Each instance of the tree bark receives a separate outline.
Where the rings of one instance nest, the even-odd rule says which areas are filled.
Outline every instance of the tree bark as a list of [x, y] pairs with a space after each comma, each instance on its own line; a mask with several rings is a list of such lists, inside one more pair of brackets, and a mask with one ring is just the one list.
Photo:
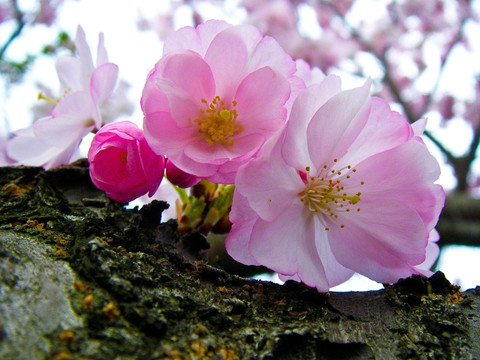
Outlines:
[[[161, 213], [167, 203], [155, 202], [140, 209], [128, 209], [108, 199], [90, 183], [86, 162], [80, 162], [70, 166], [49, 171], [26, 167], [0, 169], [0, 359], [341, 359], [465, 359], [480, 358], [480, 288], [461, 293], [439, 272], [429, 279], [415, 276], [379, 291], [321, 294], [298, 283], [288, 282], [284, 286], [238, 277], [198, 259], [203, 245], [196, 246], [195, 237], [181, 235], [177, 230], [175, 221], [160, 223]], [[197, 235], [199, 243], [205, 240]]]

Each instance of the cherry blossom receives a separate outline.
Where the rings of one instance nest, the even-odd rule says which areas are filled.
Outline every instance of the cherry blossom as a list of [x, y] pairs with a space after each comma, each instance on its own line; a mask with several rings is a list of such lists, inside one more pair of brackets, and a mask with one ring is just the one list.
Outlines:
[[233, 183], [237, 169], [256, 155], [263, 143], [285, 124], [287, 113], [286, 103], [290, 95], [291, 87], [298, 89], [304, 87], [303, 82], [293, 75], [296, 70], [295, 63], [280, 47], [276, 41], [269, 37], [263, 37], [259, 30], [249, 25], [232, 26], [224, 22], [211, 20], [196, 27], [184, 27], [166, 38], [163, 56], [150, 73], [146, 82], [141, 103], [144, 114], [145, 137], [156, 154], [163, 154], [180, 169], [192, 175], [218, 183]]
[[64, 0], [40, 0], [39, 2], [40, 8], [34, 20], [35, 23], [41, 23], [50, 26], [53, 24], [56, 19], [57, 15], [57, 11], [62, 4]]
[[4, 4], [0, 4], [0, 24], [5, 21], [11, 18], [12, 16], [12, 10], [10, 7], [10, 6]]
[[[85, 38], [84, 30], [79, 25], [75, 42], [79, 58], [65, 55], [57, 60], [56, 69], [61, 85], [61, 98], [57, 100], [45, 99], [55, 105], [50, 115], [36, 121], [31, 129], [24, 129], [17, 131], [7, 146], [7, 152], [10, 157], [20, 164], [49, 168], [68, 163], [77, 149], [80, 142], [86, 134], [100, 128], [103, 124], [101, 108], [111, 95], [117, 82], [118, 68], [115, 64], [109, 62], [104, 45], [103, 34], [99, 34], [99, 40], [96, 65], [94, 65], [91, 53]], [[45, 98], [40, 94], [40, 98]]]
[[88, 155], [90, 176], [95, 186], [106, 193], [112, 199], [122, 202], [128, 202], [148, 193], [150, 197], [156, 192], [163, 177], [165, 162], [164, 156], [155, 155], [144, 138], [143, 131], [133, 123], [126, 120], [105, 125], [98, 131], [93, 140]]
[[234, 226], [226, 240], [227, 251], [236, 260], [246, 264], [261, 264], [279, 273], [282, 279], [294, 279], [323, 291], [341, 283], [357, 272], [379, 282], [388, 283], [424, 271], [415, 267], [425, 262], [429, 234], [433, 230], [444, 202], [444, 193], [442, 187], [435, 184], [440, 172], [438, 164], [418, 136], [423, 131], [424, 121], [412, 128], [401, 114], [393, 112], [384, 100], [369, 97], [370, 83], [355, 89], [342, 91], [339, 78], [331, 75], [318, 85], [311, 86], [297, 97], [284, 131], [265, 145], [258, 157], [240, 168], [236, 180], [236, 191], [230, 218]]

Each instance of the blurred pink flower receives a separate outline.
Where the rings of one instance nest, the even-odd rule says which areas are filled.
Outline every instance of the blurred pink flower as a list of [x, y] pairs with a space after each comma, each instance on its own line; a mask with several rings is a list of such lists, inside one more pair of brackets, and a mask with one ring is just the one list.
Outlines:
[[455, 115], [453, 110], [455, 103], [455, 98], [449, 95], [444, 95], [437, 103], [437, 107], [442, 117], [443, 122], [444, 121], [452, 119]]
[[467, 101], [465, 104], [465, 108], [463, 116], [466, 121], [470, 122], [470, 123], [474, 129], [478, 129], [480, 121], [480, 84], [478, 81], [475, 87], [475, 96], [473, 101]]
[[15, 132], [16, 137], [10, 140], [7, 149], [8, 155], [18, 163], [23, 165], [42, 166], [49, 168], [68, 163], [84, 136], [95, 129], [99, 129], [103, 125], [101, 107], [112, 94], [117, 80], [118, 66], [109, 62], [103, 42], [103, 34], [99, 34], [99, 40], [96, 65], [94, 65], [89, 47], [86, 42], [84, 30], [79, 25], [75, 42], [79, 58], [68, 56], [61, 57], [57, 60], [56, 67], [61, 85], [63, 96], [58, 101], [46, 99], [55, 104], [50, 116], [39, 119], [34, 124], [32, 129], [25, 129]]
[[201, 179], [185, 172], [176, 167], [172, 162], [167, 159], [165, 169], [166, 167], [166, 176], [169, 181], [174, 185], [178, 186], [182, 188], [187, 188], [192, 186], [198, 183]]
[[176, 10], [181, 4], [179, 3], [170, 4], [171, 8], [169, 12], [165, 13], [157, 14], [152, 18], [150, 18], [151, 14], [146, 14], [140, 13], [137, 21], [137, 25], [140, 31], [145, 31], [150, 30], [155, 32], [162, 41], [170, 34], [173, 32], [175, 27], [174, 22], [174, 14]]
[[10, 5], [2, 4], [0, 4], [0, 24], [5, 21], [10, 19], [12, 16], [13, 12]]
[[143, 132], [133, 122], [123, 121], [105, 125], [98, 131], [93, 140], [88, 155], [90, 176], [95, 186], [101, 190], [105, 191], [108, 197], [121, 202], [129, 202], [143, 195], [148, 192], [150, 198], [157, 190], [163, 177], [165, 166], [165, 160], [163, 156], [156, 155], [150, 148], [144, 137]]
[[256, 159], [239, 169], [236, 181], [236, 189], [230, 219], [234, 225], [226, 240], [227, 251], [236, 260], [246, 264], [261, 264], [279, 273], [282, 279], [294, 279], [323, 291], [341, 283], [357, 272], [379, 282], [390, 283], [424, 270], [414, 268], [425, 261], [429, 233], [433, 230], [444, 202], [444, 192], [440, 186], [434, 184], [440, 173], [439, 165], [417, 136], [424, 123], [413, 129], [403, 116], [390, 110], [388, 104], [381, 99], [369, 97], [369, 81], [362, 87], [341, 92], [340, 79], [329, 75], [321, 84], [311, 86], [297, 97], [283, 133], [265, 145]]
[[34, 23], [41, 23], [51, 27], [56, 18], [58, 8], [62, 4], [64, 0], [40, 0], [39, 2], [40, 8], [34, 19]]
[[322, 36], [318, 39], [310, 39], [306, 38], [294, 48], [286, 48], [294, 58], [302, 58], [310, 64], [320, 68], [326, 72], [331, 68], [339, 65], [341, 61], [352, 57], [361, 50], [361, 45], [353, 40], [342, 36], [332, 29], [322, 29]]
[[144, 114], [144, 127], [146, 139], [157, 154], [163, 154], [179, 168], [192, 175], [218, 183], [233, 183], [238, 167], [254, 157], [265, 141], [284, 125], [286, 120], [287, 110], [285, 105], [289, 97], [291, 85], [297, 87], [304, 86], [302, 81], [293, 75], [296, 71], [295, 63], [272, 38], [263, 36], [257, 29], [249, 25], [232, 26], [224, 22], [212, 20], [200, 25], [196, 28], [186, 27], [178, 30], [165, 40], [164, 56], [150, 73], [146, 82], [141, 103]]

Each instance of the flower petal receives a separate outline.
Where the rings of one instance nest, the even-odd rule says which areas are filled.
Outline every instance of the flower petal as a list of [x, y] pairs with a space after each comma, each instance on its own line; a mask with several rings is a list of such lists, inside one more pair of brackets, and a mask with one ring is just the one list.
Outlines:
[[287, 123], [287, 128], [285, 132], [285, 137], [282, 152], [284, 158], [287, 164], [299, 170], [304, 170], [303, 168], [309, 164], [312, 166], [310, 156], [308, 152], [307, 141], [307, 132], [306, 134], [307, 125], [319, 108], [330, 98], [341, 91], [341, 82], [339, 77], [331, 75], [323, 80], [320, 84], [311, 86], [301, 93], [294, 102], [290, 117]]
[[[265, 36], [258, 43], [258, 40], [252, 41], [252, 45], [256, 45], [254, 50], [251, 54], [248, 64], [247, 72], [251, 72], [266, 66], [270, 67], [287, 77], [294, 74], [296, 71], [296, 65], [292, 58], [285, 51], [276, 40], [269, 36]], [[241, 32], [247, 36], [247, 33], [244, 28], [238, 27]], [[259, 30], [249, 30], [254, 35], [253, 33]], [[244, 27], [247, 25], [241, 25]]]
[[328, 239], [328, 231], [325, 230], [325, 226], [316, 218], [314, 218], [315, 224], [315, 245], [316, 247], [315, 251], [318, 255], [318, 260], [322, 265], [327, 283], [330, 288], [340, 284], [349, 279], [354, 273], [354, 271], [345, 267], [337, 261], [331, 249]]
[[141, 105], [143, 113], [147, 116], [152, 113], [161, 112], [169, 112], [170, 108], [167, 97], [163, 91], [159, 88], [155, 79], [157, 76], [158, 69], [157, 71], [158, 63], [156, 66], [149, 74], [142, 93], [141, 101]]
[[210, 162], [218, 165], [223, 164], [227, 161], [240, 157], [249, 157], [258, 150], [265, 140], [265, 138], [260, 134], [253, 133], [242, 137], [234, 138], [234, 142], [232, 146], [220, 144], [213, 144], [211, 145], [201, 138], [196, 141], [192, 141], [184, 148], [185, 155], [191, 158], [192, 160], [200, 162]]
[[165, 160], [164, 156], [159, 156], [153, 153], [146, 141], [141, 141], [139, 148], [139, 160], [147, 181], [147, 185], [148, 193], [150, 197], [154, 195], [158, 188], [163, 178], [165, 169]]
[[[328, 292], [329, 288], [337, 285], [345, 281], [353, 275], [353, 271], [344, 267], [336, 260], [331, 251], [328, 242], [326, 232], [316, 217], [305, 217], [306, 224], [308, 231], [302, 236], [297, 237], [297, 243], [296, 254], [298, 266], [297, 275], [300, 280], [308, 286], [315, 287], [321, 292]], [[313, 222], [313, 226], [309, 223]]]
[[231, 25], [224, 21], [218, 20], [207, 20], [207, 21], [198, 25], [196, 29], [201, 43], [202, 53], [200, 54], [204, 57], [211, 43], [216, 36], [221, 32], [229, 28], [234, 27]]
[[294, 201], [298, 199], [298, 193], [303, 190], [304, 184], [296, 170], [285, 165], [280, 153], [280, 141], [274, 147], [268, 156], [260, 157], [251, 161], [245, 166], [239, 169], [236, 180], [236, 188], [243, 196], [247, 197], [250, 205], [261, 218], [268, 221], [272, 221], [288, 208]]
[[[189, 52], [173, 53], [164, 58], [161, 63], [161, 74], [162, 82], [161, 87], [168, 96], [171, 87], [177, 87], [181, 89], [200, 105], [202, 98], [210, 102], [215, 95], [215, 81], [210, 66], [199, 56], [193, 52]], [[164, 79], [166, 80], [164, 84]]]
[[180, 29], [168, 36], [164, 43], [163, 55], [165, 55], [171, 52], [183, 49], [190, 49], [203, 56], [208, 48], [212, 40], [218, 33], [227, 28], [233, 26], [223, 21], [213, 20], [208, 20], [195, 28], [188, 26]]
[[93, 129], [93, 121], [92, 117], [93, 111], [93, 105], [89, 93], [82, 91], [68, 94], [61, 102], [57, 104], [52, 113], [52, 117], [44, 118], [39, 120], [34, 123], [33, 127], [35, 135], [40, 140], [46, 144], [63, 148], [70, 146], [74, 142], [78, 141]]
[[427, 121], [425, 118], [423, 118], [414, 122], [411, 126], [413, 130], [414, 134], [414, 135], [419, 137], [422, 136], [425, 130]]
[[[205, 55], [205, 60], [209, 65], [212, 71], [215, 81], [217, 94], [227, 103], [232, 102], [236, 89], [246, 74], [246, 66], [249, 54], [246, 44], [237, 26], [225, 29], [214, 37]], [[258, 37], [257, 43], [261, 37], [257, 33]]]
[[371, 102], [370, 113], [367, 123], [359, 135], [348, 150], [348, 154], [343, 158], [344, 165], [341, 159], [338, 165], [340, 167], [348, 165], [354, 166], [359, 162], [372, 155], [391, 149], [404, 143], [414, 136], [412, 128], [405, 118], [398, 113], [391, 110], [389, 104], [385, 101], [379, 98], [374, 97], [369, 101]]
[[219, 145], [210, 145], [202, 139], [200, 139], [193, 141], [189, 142], [184, 148], [184, 154], [191, 159], [196, 162], [205, 163], [209, 163], [213, 164], [218, 165], [222, 164], [231, 159], [231, 153], [228, 151], [227, 146]]
[[207, 179], [215, 174], [218, 170], [218, 165], [210, 163], [202, 163], [196, 162], [182, 152], [169, 157], [176, 165], [180, 169], [183, 171], [204, 179]]
[[293, 205], [280, 213], [279, 216], [272, 221], [266, 221], [260, 218], [256, 221], [252, 231], [251, 238], [248, 249], [252, 256], [261, 264], [275, 271], [285, 275], [293, 275], [298, 272], [300, 264], [303, 260], [302, 256], [296, 256], [300, 250], [303, 254], [303, 249], [299, 250], [299, 243], [303, 245], [303, 239], [308, 238], [313, 239], [314, 230], [314, 226], [313, 222], [306, 223], [303, 213], [303, 206], [297, 205]]
[[248, 246], [253, 227], [258, 217], [248, 204], [248, 200], [235, 190], [232, 204], [232, 208], [229, 214], [229, 218], [233, 225], [226, 238], [225, 243], [226, 250], [231, 257], [237, 261], [246, 265], [260, 265], [252, 256], [248, 250]]
[[6, 148], [7, 155], [16, 161], [20, 164], [30, 166], [43, 166], [47, 169], [59, 166], [60, 165], [68, 164], [70, 159], [78, 146], [78, 142], [73, 143], [72, 145], [66, 148], [62, 148], [48, 145], [36, 138], [33, 132], [33, 128], [18, 130], [15, 137], [8, 141]]
[[370, 81], [367, 81], [362, 87], [341, 92], [331, 98], [316, 112], [307, 128], [307, 136], [309, 153], [314, 165], [318, 167], [330, 164], [334, 158], [339, 158], [343, 156], [365, 125], [368, 118], [369, 107], [367, 102], [370, 88]]
[[[439, 185], [434, 185], [440, 174], [439, 166], [436, 160], [428, 151], [425, 145], [413, 139], [394, 148], [372, 156], [355, 166], [356, 172], [350, 179], [344, 181], [344, 186], [354, 193], [361, 191], [363, 195], [359, 206], [363, 207], [362, 203], [363, 199], [375, 200], [379, 202], [394, 201], [402, 202], [411, 208], [416, 210], [422, 219], [428, 232], [434, 227], [438, 220], [439, 215], [444, 203], [445, 193]], [[361, 186], [360, 181], [365, 183]]]
[[146, 139], [153, 151], [159, 155], [165, 155], [169, 157], [173, 156], [178, 153], [182, 152], [186, 145], [192, 140], [192, 136], [196, 135], [194, 128], [180, 128], [172, 118], [170, 112], [157, 112], [155, 113], [151, 113], [145, 116], [143, 126]]
[[85, 33], [82, 27], [79, 25], [77, 28], [75, 43], [76, 50], [78, 54], [78, 57], [82, 65], [82, 75], [81, 77], [84, 82], [82, 88], [87, 90], [88, 86], [88, 81], [94, 69], [93, 61], [90, 49], [86, 41]]
[[97, 49], [97, 57], [96, 66], [98, 67], [103, 64], [108, 62], [108, 57], [104, 43], [104, 35], [103, 33], [99, 33], [99, 39]]
[[361, 212], [339, 213], [338, 223], [344, 224], [344, 228], [338, 226], [331, 226], [329, 232], [329, 241], [333, 253], [340, 263], [349, 268], [376, 281], [389, 283], [395, 282], [400, 278], [410, 276], [413, 272], [411, 265], [423, 262], [425, 258], [425, 249], [428, 234], [420, 217], [417, 213], [406, 205], [395, 200], [371, 201], [363, 199], [359, 202]]
[[193, 52], [186, 53], [172, 53], [161, 61], [159, 76], [153, 78], [160, 90], [167, 96], [172, 117], [180, 127], [192, 126], [193, 120], [201, 115], [200, 110], [205, 109], [206, 105], [201, 102], [202, 98], [209, 103], [212, 101], [215, 95], [215, 84], [211, 69], [203, 59]]
[[436, 242], [439, 240], [439, 234], [435, 229], [430, 232], [428, 242], [426, 249], [426, 254], [425, 261], [420, 264], [415, 266], [415, 269], [425, 276], [430, 276], [433, 274], [430, 270], [435, 263], [440, 253], [440, 249]]
[[296, 70], [295, 75], [301, 78], [305, 83], [307, 87], [314, 84], [320, 84], [327, 76], [322, 72], [320, 68], [316, 67], [311, 68], [309, 64], [305, 60], [301, 59], [297, 59], [296, 64], [297, 72]]
[[105, 63], [94, 70], [90, 80], [90, 92], [93, 102], [95, 106], [94, 117], [96, 127], [99, 128], [102, 126], [102, 120], [100, 111], [99, 106], [108, 99], [111, 95], [115, 87], [117, 81], [118, 71], [118, 66], [112, 63]]
[[253, 132], [272, 133], [279, 129], [286, 122], [286, 114], [285, 103], [289, 96], [290, 90], [288, 81], [282, 75], [268, 67], [264, 67], [250, 74], [242, 80], [235, 95], [235, 99], [237, 102], [238, 122], [242, 125], [244, 133], [248, 134]]
[[85, 83], [81, 77], [82, 73], [81, 69], [82, 65], [79, 59], [70, 56], [64, 55], [66, 56], [61, 56], [57, 59], [55, 64], [56, 70], [61, 86], [62, 91], [72, 91], [87, 90], [83, 87]]
[[196, 52], [201, 55], [203, 55], [203, 52], [201, 44], [198, 33], [195, 28], [190, 26], [186, 26], [177, 30], [169, 35], [164, 41], [163, 54], [164, 56], [172, 52], [185, 49], [189, 49]]
[[110, 97], [115, 87], [117, 81], [118, 73], [118, 66], [112, 63], [104, 63], [98, 67], [93, 71], [92, 76], [90, 82], [90, 91], [94, 102], [96, 106], [98, 106], [103, 103], [106, 99]]

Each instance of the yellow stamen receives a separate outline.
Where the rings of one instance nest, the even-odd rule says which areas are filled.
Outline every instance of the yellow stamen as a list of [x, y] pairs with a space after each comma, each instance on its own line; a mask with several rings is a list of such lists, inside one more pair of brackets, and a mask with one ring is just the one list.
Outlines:
[[358, 195], [350, 196], [340, 195], [328, 194], [327, 197], [335, 199], [341, 199], [349, 201], [350, 204], [354, 205], [358, 203], [361, 200], [359, 196]]
[[217, 95], [210, 104], [204, 98], [200, 101], [206, 105], [206, 109], [200, 109], [201, 117], [194, 119], [194, 122], [198, 124], [200, 133], [202, 134], [209, 145], [218, 144], [224, 144], [228, 146], [232, 146], [234, 142], [232, 138], [234, 135], [243, 131], [242, 125], [235, 124], [238, 116], [237, 111], [233, 108], [237, 105], [237, 101], [232, 101], [232, 109], [227, 109], [224, 101]]
[[57, 106], [58, 102], [46, 97], [41, 93], [39, 93], [37, 97], [38, 100], [42, 99], [43, 100], [47, 101], [47, 102], [52, 104]]
[[[317, 176], [311, 176], [309, 167], [304, 168], [307, 172], [306, 177], [306, 186], [304, 190], [299, 193], [300, 200], [311, 213], [317, 215], [322, 215], [330, 217], [334, 220], [339, 218], [338, 212], [351, 212], [351, 206], [358, 204], [361, 200], [361, 191], [354, 194], [349, 194], [345, 187], [344, 180], [351, 178], [356, 170], [349, 165], [339, 170], [333, 169], [329, 166], [325, 165], [320, 170]], [[346, 226], [339, 223], [340, 229]], [[334, 163], [339, 161], [337, 159], [333, 159]], [[357, 207], [357, 212], [361, 210]], [[343, 175], [342, 172], [348, 173]], [[362, 180], [361, 184], [365, 184]]]
[[225, 109], [221, 111], [220, 112], [220, 116], [225, 120], [229, 119], [231, 115], [230, 111], [229, 111]]

